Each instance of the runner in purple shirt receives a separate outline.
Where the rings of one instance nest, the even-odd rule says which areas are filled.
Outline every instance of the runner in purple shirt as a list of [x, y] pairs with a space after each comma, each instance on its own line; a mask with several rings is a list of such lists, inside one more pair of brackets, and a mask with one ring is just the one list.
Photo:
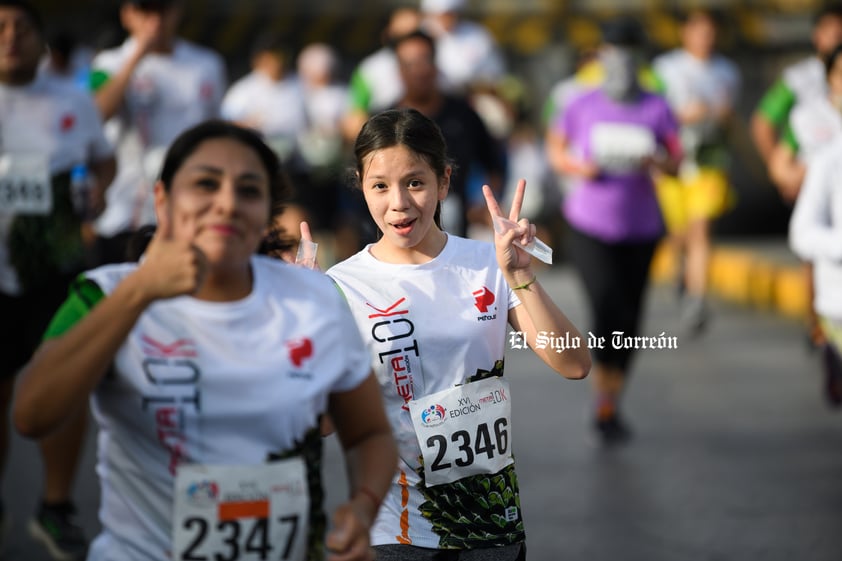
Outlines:
[[631, 435], [618, 410], [633, 348], [616, 348], [611, 342], [616, 331], [629, 338], [637, 335], [649, 267], [656, 244], [664, 229], [651, 174], [656, 171], [675, 175], [681, 158], [678, 124], [667, 103], [662, 97], [642, 90], [636, 79], [640, 58], [637, 49], [643, 40], [639, 29], [631, 20], [617, 20], [606, 26], [599, 56], [606, 76], [599, 88], [585, 92], [571, 102], [547, 133], [547, 154], [554, 170], [569, 177], [572, 189], [565, 198], [563, 212], [570, 226], [570, 258], [581, 275], [589, 301], [595, 335], [605, 338], [604, 348], [593, 348], [596, 401], [594, 427], [602, 442], [608, 444], [624, 441]]

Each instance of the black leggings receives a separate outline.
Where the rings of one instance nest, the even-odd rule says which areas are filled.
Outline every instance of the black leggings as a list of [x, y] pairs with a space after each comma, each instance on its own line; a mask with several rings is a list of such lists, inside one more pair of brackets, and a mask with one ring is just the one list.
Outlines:
[[626, 371], [632, 354], [632, 349], [614, 349], [611, 343], [614, 332], [623, 332], [624, 337], [638, 335], [640, 320], [649, 271], [657, 240], [634, 242], [607, 243], [571, 228], [569, 239], [569, 254], [574, 265], [579, 271], [589, 302], [594, 335], [605, 338], [602, 348], [591, 346], [591, 352], [598, 363]]
[[376, 561], [526, 561], [526, 546], [524, 542], [507, 546], [468, 550], [451, 550], [422, 548], [409, 545], [402, 545], [394, 544], [374, 546]]

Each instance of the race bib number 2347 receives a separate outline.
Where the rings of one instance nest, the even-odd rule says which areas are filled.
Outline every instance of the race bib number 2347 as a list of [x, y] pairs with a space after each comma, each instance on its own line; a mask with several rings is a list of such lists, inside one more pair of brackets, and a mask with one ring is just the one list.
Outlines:
[[253, 466], [223, 466], [185, 465], [178, 468], [175, 485], [175, 504], [173, 520], [173, 559], [183, 561], [300, 561], [306, 558], [309, 506], [305, 465], [299, 458]]

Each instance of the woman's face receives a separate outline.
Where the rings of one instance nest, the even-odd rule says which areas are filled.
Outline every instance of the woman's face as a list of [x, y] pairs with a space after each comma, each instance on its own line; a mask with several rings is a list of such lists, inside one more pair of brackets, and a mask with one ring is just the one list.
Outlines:
[[0, 80], [11, 83], [32, 80], [41, 56], [45, 50], [43, 40], [40, 33], [23, 10], [9, 6], [0, 8]]
[[160, 218], [164, 213], [171, 223], [173, 239], [189, 240], [205, 254], [212, 268], [236, 267], [248, 263], [250, 257], [257, 249], [268, 224], [270, 212], [270, 183], [268, 174], [258, 155], [249, 147], [233, 139], [217, 138], [203, 141], [183, 163], [173, 177], [170, 192], [165, 192], [160, 181], [156, 186], [156, 212]]
[[437, 206], [447, 195], [451, 169], [447, 167], [444, 177], [440, 179], [433, 168], [422, 158], [403, 145], [399, 145], [374, 151], [365, 158], [361, 180], [362, 189], [370, 214], [383, 234], [383, 238], [378, 242], [384, 249], [395, 250], [399, 253], [403, 250], [415, 250], [435, 254], [435, 246], [438, 242], [434, 235], [440, 231], [434, 225], [434, 217]]

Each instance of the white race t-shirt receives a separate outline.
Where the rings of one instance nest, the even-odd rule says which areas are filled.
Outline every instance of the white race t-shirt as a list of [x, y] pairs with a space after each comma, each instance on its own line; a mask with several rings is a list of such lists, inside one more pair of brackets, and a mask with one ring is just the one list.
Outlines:
[[[509, 310], [521, 304], [507, 284], [497, 264], [494, 247], [490, 244], [449, 235], [443, 251], [430, 262], [418, 265], [382, 263], [372, 256], [369, 247], [328, 270], [344, 293], [369, 352], [384, 398], [384, 404], [399, 446], [400, 466], [371, 533], [373, 545], [403, 543], [421, 547], [463, 549], [504, 545], [524, 540], [521, 511], [516, 505], [518, 492], [512, 464], [496, 474], [471, 476], [449, 484], [426, 486], [421, 481], [420, 446], [413, 427], [410, 402], [466, 383], [471, 377], [487, 372], [502, 376]], [[487, 439], [470, 430], [471, 457], [485, 458], [477, 443], [487, 443]], [[491, 438], [509, 448], [510, 427], [507, 433], [490, 431]], [[503, 485], [492, 500], [486, 485]], [[452, 420], [458, 414], [449, 410], [436, 410]], [[476, 412], [477, 400], [464, 411], [467, 416]], [[450, 450], [457, 450], [459, 443], [447, 442]], [[475, 512], [489, 525], [474, 519]], [[459, 421], [447, 420], [442, 428]], [[489, 456], [498, 454], [500, 450], [488, 451]], [[462, 514], [473, 522], [462, 521]]]
[[[678, 110], [690, 103], [702, 103], [716, 115], [733, 108], [740, 88], [740, 75], [735, 64], [721, 55], [714, 55], [706, 60], [699, 59], [683, 49], [676, 49], [655, 58], [653, 65], [654, 70], [665, 83], [665, 96], [673, 109]], [[682, 126], [682, 139], [686, 145], [685, 150], [689, 152], [702, 143], [716, 141], [720, 126], [716, 119], [712, 117], [696, 123]]]
[[[116, 356], [114, 374], [103, 379], [92, 396], [93, 412], [99, 428], [97, 469], [102, 489], [100, 517], [104, 530], [92, 546], [89, 561], [119, 560], [124, 561], [166, 559], [171, 540], [174, 470], [177, 464], [250, 465], [265, 463], [269, 454], [288, 451], [318, 426], [318, 416], [326, 410], [329, 393], [355, 389], [371, 373], [370, 361], [346, 305], [333, 283], [325, 275], [257, 255], [252, 261], [254, 283], [251, 295], [237, 302], [204, 302], [187, 296], [155, 302], [143, 313]], [[134, 263], [102, 267], [85, 274], [108, 294], [137, 267]]]
[[[118, 174], [107, 192], [107, 209], [95, 224], [99, 235], [111, 236], [155, 221], [152, 200], [152, 187], [159, 174], [165, 151], [173, 140], [184, 130], [205, 120], [219, 117], [219, 108], [225, 89], [226, 78], [223, 59], [215, 52], [179, 39], [171, 55], [147, 54], [138, 65], [131, 79], [121, 109], [109, 122], [118, 150]], [[130, 38], [120, 46], [98, 54], [92, 64], [93, 72], [107, 78], [118, 73], [137, 47], [135, 41]]]
[[842, 173], [842, 137], [837, 136], [835, 140], [814, 156], [807, 168], [807, 173], [796, 201], [789, 225], [789, 243], [794, 252], [803, 259], [814, 264], [813, 281], [815, 291], [814, 306], [819, 315], [836, 320], [842, 319], [842, 293], [839, 289], [842, 284], [842, 191], [839, 187], [839, 179]]
[[814, 96], [814, 97], [798, 101], [790, 113], [790, 124], [793, 133], [798, 143], [798, 157], [808, 163], [820, 152], [828, 146], [842, 131], [842, 113], [830, 103], [826, 96]]
[[822, 96], [826, 94], [827, 90], [827, 83], [825, 70], [823, 62], [816, 56], [810, 56], [784, 69], [782, 76], [783, 81], [789, 89], [795, 93], [797, 102], [815, 96]]
[[289, 77], [276, 81], [259, 72], [252, 72], [233, 84], [223, 99], [222, 116], [227, 119], [243, 123], [261, 131], [282, 158], [286, 159], [295, 149], [298, 135], [307, 128], [307, 116], [303, 89], [296, 78]]
[[[101, 119], [90, 95], [63, 81], [39, 75], [31, 84], [23, 86], [0, 85], [0, 155], [13, 158], [17, 155], [34, 155], [44, 159], [50, 175], [70, 171], [75, 165], [101, 161], [113, 156], [113, 148], [104, 135]], [[4, 210], [5, 206], [0, 200], [0, 291], [9, 294], [18, 294], [20, 289], [16, 273], [9, 263], [7, 237], [14, 215]]]
[[463, 20], [450, 32], [439, 34], [433, 33], [436, 37], [436, 64], [445, 78], [445, 85], [450, 88], [461, 90], [476, 82], [495, 83], [502, 78], [505, 71], [503, 60], [493, 36], [484, 26], [471, 21]]

